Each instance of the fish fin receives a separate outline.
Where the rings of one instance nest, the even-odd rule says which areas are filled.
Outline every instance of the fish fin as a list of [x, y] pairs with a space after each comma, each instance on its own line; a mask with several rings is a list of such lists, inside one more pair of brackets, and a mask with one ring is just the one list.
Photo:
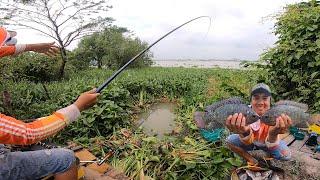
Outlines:
[[205, 112], [206, 110], [207, 112], [216, 110], [218, 108], [227, 104], [245, 104], [242, 99], [243, 98], [237, 97], [230, 97], [230, 98], [219, 101], [214, 103], [210, 105], [205, 108]]
[[294, 106], [299, 108], [303, 110], [304, 110], [305, 113], [308, 109], [308, 105], [306, 104], [293, 101], [289, 100], [281, 100], [277, 102], [276, 101], [275, 105], [285, 105]]

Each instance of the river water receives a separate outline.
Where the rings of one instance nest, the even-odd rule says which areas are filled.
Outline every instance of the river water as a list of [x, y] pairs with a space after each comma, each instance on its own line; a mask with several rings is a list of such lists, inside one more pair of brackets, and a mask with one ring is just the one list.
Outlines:
[[241, 69], [241, 67], [240, 63], [244, 61], [236, 60], [153, 60], [154, 62], [154, 67], [188, 67], [207, 68], [216, 68], [216, 67], [232, 69]]

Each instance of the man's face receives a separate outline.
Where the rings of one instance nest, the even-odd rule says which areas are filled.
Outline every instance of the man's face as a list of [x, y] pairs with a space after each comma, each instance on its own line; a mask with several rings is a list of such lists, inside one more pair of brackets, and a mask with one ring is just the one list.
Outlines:
[[251, 100], [251, 104], [253, 109], [257, 114], [261, 116], [262, 115], [269, 109], [270, 109], [270, 105], [271, 97], [266, 95], [263, 93], [260, 93], [253, 95]]

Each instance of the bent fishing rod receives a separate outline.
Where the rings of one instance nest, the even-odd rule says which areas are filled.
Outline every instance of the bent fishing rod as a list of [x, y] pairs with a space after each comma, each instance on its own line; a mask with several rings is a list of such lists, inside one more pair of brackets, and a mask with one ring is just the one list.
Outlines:
[[107, 85], [111, 83], [111, 81], [115, 78], [128, 66], [138, 58], [144, 53], [156, 44], [167, 36], [172, 33], [178, 29], [191, 22], [201, 18], [205, 18], [205, 17], [210, 19], [210, 24], [211, 22], [211, 18], [208, 16], [200, 16], [186, 22], [175, 28], [161, 37], [153, 43], [139, 53], [130, 60], [118, 70], [110, 77], [99, 87], [96, 89], [96, 93], [100, 93]]

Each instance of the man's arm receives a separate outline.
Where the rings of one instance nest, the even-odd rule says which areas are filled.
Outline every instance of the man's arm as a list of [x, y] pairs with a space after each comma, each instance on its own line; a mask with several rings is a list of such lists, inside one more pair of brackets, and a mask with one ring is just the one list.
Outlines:
[[7, 144], [12, 144], [25, 145], [32, 144], [52, 136], [65, 127], [69, 123], [77, 119], [80, 114], [79, 110], [74, 106], [76, 105], [71, 105], [56, 112], [49, 116], [37, 119], [33, 122], [29, 123], [25, 123], [12, 117], [6, 116], [0, 113], [0, 143]]
[[267, 147], [271, 148], [278, 145], [279, 143], [279, 134], [283, 134], [287, 132], [289, 128], [292, 124], [292, 120], [291, 119], [288, 115], [282, 114], [280, 115], [282, 116], [277, 117], [276, 121], [276, 125], [274, 126], [270, 126], [268, 134], [268, 136], [266, 139], [266, 143]]
[[15, 46], [0, 46], [0, 58], [3, 57], [13, 55], [18, 54], [24, 51], [25, 49], [25, 45], [17, 45]]
[[53, 42], [51, 43], [47, 43], [29, 44], [18, 44], [14, 46], [0, 46], [0, 58], [3, 57], [12, 55], [16, 55], [24, 52], [31, 51], [45, 54], [49, 56], [53, 56], [57, 54], [59, 52], [59, 48], [53, 44], [55, 43]]
[[253, 143], [253, 134], [251, 129], [249, 125], [246, 126], [246, 120], [245, 116], [241, 113], [235, 113], [234, 115], [230, 115], [227, 119], [226, 121], [226, 125], [229, 130], [234, 133], [239, 134], [240, 138], [240, 139], [244, 144], [248, 145]]
[[96, 103], [97, 99], [98, 93], [95, 93], [95, 89], [92, 90], [84, 93], [82, 93], [79, 97], [74, 104], [59, 110], [51, 115], [46, 117], [40, 118], [33, 122], [29, 123], [25, 123], [12, 117], [6, 116], [0, 113], [0, 143], [5, 144], [10, 144], [25, 145], [32, 144], [47, 138], [55, 134], [62, 129], [68, 124], [76, 120], [80, 115], [80, 111], [84, 110], [92, 106]]

